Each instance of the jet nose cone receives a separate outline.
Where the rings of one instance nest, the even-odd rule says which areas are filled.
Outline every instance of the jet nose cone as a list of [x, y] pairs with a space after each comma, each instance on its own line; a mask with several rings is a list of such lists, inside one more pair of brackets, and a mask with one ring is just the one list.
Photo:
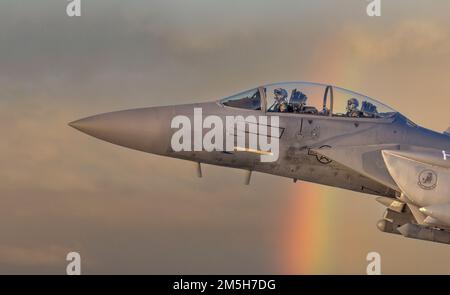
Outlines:
[[167, 136], [170, 129], [170, 121], [167, 121], [169, 117], [165, 109], [157, 108], [146, 108], [142, 109], [137, 109], [114, 112], [96, 115], [71, 122], [68, 125], [84, 133], [102, 140], [119, 145], [135, 149], [153, 153], [162, 153], [167, 149], [166, 145], [168, 144]]
[[69, 125], [69, 126], [78, 130], [85, 133], [89, 133], [87, 131], [89, 128], [89, 118], [85, 118], [83, 119], [76, 120], [67, 124]]
[[115, 130], [118, 131], [117, 127], [123, 123], [120, 116], [113, 116], [112, 113], [105, 113], [107, 114], [102, 114], [84, 118], [70, 122], [68, 125], [82, 132], [87, 134], [101, 139], [105, 139], [109, 134]]

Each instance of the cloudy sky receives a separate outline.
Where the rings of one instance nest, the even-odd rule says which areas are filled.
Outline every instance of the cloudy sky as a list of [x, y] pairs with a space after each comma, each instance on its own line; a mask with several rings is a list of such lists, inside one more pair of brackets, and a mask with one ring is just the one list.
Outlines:
[[67, 126], [68, 122], [93, 114], [131, 108], [214, 100], [267, 82], [308, 81], [334, 84], [373, 96], [400, 111], [416, 123], [442, 132], [450, 125], [448, 110], [450, 87], [450, 2], [438, 0], [412, 0], [382, 1], [382, 17], [371, 18], [366, 15], [367, 0], [268, 1], [258, 0], [166, 0], [156, 1], [82, 0], [82, 16], [70, 18], [65, 13], [67, 1], [58, 0], [1, 0], [0, 5], [0, 233], [0, 274], [65, 274], [67, 252], [78, 251], [82, 258], [82, 272], [88, 274], [273, 274], [365, 274], [367, 253], [373, 251], [381, 253], [383, 273], [450, 273], [450, 246], [405, 239], [379, 232], [375, 226], [385, 210], [371, 196], [305, 183], [293, 184], [291, 180], [262, 174], [254, 175], [251, 186], [243, 186], [244, 172], [205, 165], [203, 179], [197, 179], [193, 164], [125, 149], [89, 137]]

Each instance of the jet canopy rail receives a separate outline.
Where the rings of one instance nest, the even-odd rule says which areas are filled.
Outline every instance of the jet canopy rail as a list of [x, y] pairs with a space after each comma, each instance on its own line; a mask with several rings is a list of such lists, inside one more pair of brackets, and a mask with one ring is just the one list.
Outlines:
[[318, 83], [296, 82], [286, 82], [266, 85], [250, 90], [222, 99], [220, 103], [225, 106], [230, 107], [253, 110], [260, 110], [273, 113], [287, 113], [349, 118], [389, 118], [394, 116], [397, 112], [389, 107], [373, 99], [358, 93], [338, 87]]

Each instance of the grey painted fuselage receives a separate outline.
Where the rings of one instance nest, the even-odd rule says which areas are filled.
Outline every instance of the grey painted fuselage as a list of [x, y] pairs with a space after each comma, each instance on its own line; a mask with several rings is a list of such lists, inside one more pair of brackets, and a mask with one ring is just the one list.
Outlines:
[[[310, 83], [281, 84], [292, 92], [291, 98], [286, 102], [287, 91], [275, 85], [269, 85], [238, 94], [217, 102], [213, 102], [127, 110], [97, 115], [72, 122], [71, 126], [94, 137], [125, 147], [153, 154], [226, 167], [230, 167], [276, 175], [293, 179], [317, 183], [378, 196], [377, 201], [387, 207], [385, 215], [376, 225], [384, 232], [402, 235], [406, 237], [450, 244], [450, 131], [439, 133], [418, 126], [399, 113], [380, 103], [365, 96], [333, 86]], [[202, 139], [213, 128], [205, 128], [201, 118], [212, 116], [225, 123], [229, 117], [240, 117], [248, 124], [247, 118], [265, 117], [265, 123], [256, 122], [257, 128], [251, 128], [249, 123], [239, 136], [248, 142], [251, 136], [256, 136], [277, 141], [278, 151], [276, 160], [267, 162], [260, 160], [263, 150], [237, 146], [233, 150], [223, 149], [174, 149], [173, 142], [174, 134], [179, 131], [174, 126], [174, 118], [181, 116], [194, 125], [187, 135], [190, 145], [200, 133]], [[305, 105], [307, 97], [303, 92], [298, 91], [299, 87], [307, 89], [312, 86], [319, 89], [319, 106]], [[284, 94], [284, 99], [275, 96], [275, 103], [269, 106], [269, 93]], [[338, 103], [339, 97], [348, 100], [347, 112], [343, 111], [342, 103]], [[228, 126], [220, 130], [225, 139], [230, 133]], [[194, 110], [201, 110], [200, 123], [195, 126], [198, 120]], [[258, 128], [264, 125], [272, 131], [265, 133]], [[271, 126], [273, 119], [278, 119], [278, 124]], [[236, 136], [234, 125], [231, 135]], [[309, 92], [310, 97], [314, 97], [314, 92]]]
[[[428, 147], [443, 149], [450, 149], [450, 137], [412, 125], [401, 115], [388, 119], [374, 120], [362, 118], [344, 118], [298, 114], [265, 113], [259, 110], [247, 110], [225, 107], [215, 102], [206, 103], [137, 109], [108, 113], [87, 118], [71, 123], [73, 127], [100, 139], [129, 148], [160, 155], [215, 165], [245, 169], [352, 190], [365, 193], [392, 197], [396, 194], [393, 189], [349, 168], [335, 161], [325, 158], [314, 150], [336, 146], [369, 146], [396, 145], [403, 149], [408, 149], [413, 146]], [[170, 128], [172, 118], [178, 115], [183, 115], [193, 119], [193, 108], [202, 108], [203, 116], [214, 115], [221, 117], [225, 120], [225, 116], [274, 115], [279, 116], [281, 128], [279, 160], [267, 163], [259, 161], [259, 156], [244, 152], [227, 153], [219, 151], [174, 152], [170, 146], [171, 138], [175, 130]], [[375, 159], [381, 161], [380, 148]], [[376, 165], [375, 161], [370, 165]]]

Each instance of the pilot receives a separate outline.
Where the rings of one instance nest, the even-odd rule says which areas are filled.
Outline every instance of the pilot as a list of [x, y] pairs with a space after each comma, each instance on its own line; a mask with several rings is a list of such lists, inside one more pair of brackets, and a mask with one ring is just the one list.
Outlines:
[[358, 109], [359, 105], [359, 101], [356, 98], [352, 98], [348, 100], [347, 105], [347, 111], [346, 116], [349, 117], [361, 117], [361, 113]]
[[306, 94], [296, 89], [295, 88], [292, 92], [291, 97], [289, 101], [289, 110], [295, 113], [310, 114], [315, 115], [319, 114], [318, 113], [317, 109], [313, 106], [308, 106], [307, 103], [308, 98]]
[[286, 90], [282, 88], [278, 88], [274, 90], [274, 94], [275, 102], [273, 110], [276, 112], [287, 112], [288, 110], [287, 98], [288, 94]]
[[306, 105], [306, 102], [308, 98], [305, 94], [300, 91], [296, 90], [298, 89], [293, 89], [291, 95], [289, 102], [289, 108], [295, 113], [301, 113], [304, 109]]

